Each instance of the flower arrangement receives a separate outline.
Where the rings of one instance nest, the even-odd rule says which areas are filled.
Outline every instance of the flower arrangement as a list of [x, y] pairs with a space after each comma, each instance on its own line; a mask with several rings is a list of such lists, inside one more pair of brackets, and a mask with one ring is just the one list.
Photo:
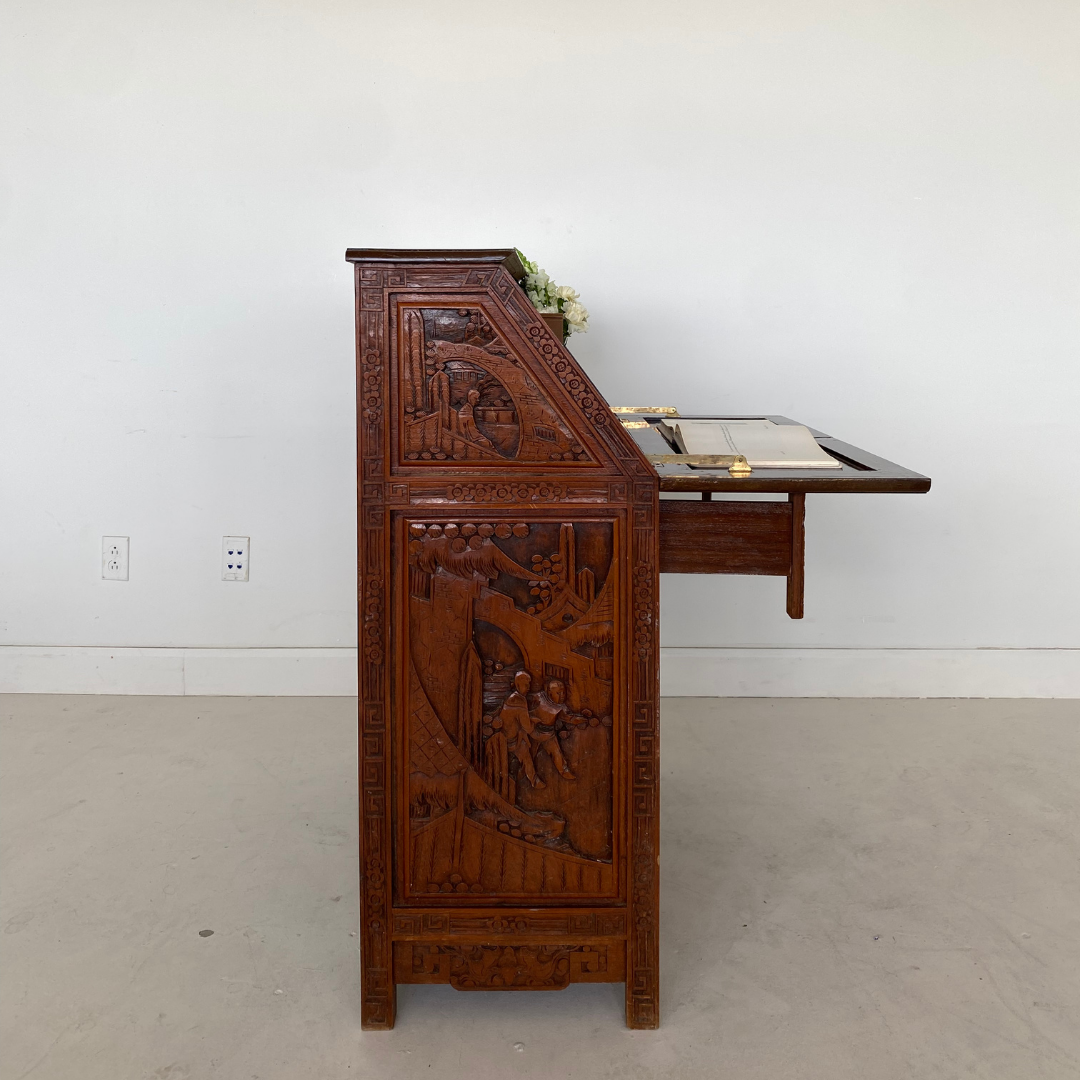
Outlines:
[[565, 321], [566, 335], [588, 331], [588, 311], [579, 301], [577, 292], [569, 286], [556, 286], [545, 271], [518, 251], [517, 253], [526, 272], [524, 287], [529, 299], [540, 314], [562, 314]]

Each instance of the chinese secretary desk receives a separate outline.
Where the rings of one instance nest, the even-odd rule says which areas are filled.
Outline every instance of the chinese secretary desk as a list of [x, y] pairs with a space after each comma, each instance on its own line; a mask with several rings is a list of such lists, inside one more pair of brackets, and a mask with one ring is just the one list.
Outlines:
[[[362, 1025], [370, 1030], [394, 1026], [397, 983], [448, 983], [460, 990], [559, 990], [574, 982], [625, 982], [628, 1026], [658, 1026], [659, 776], [658, 737], [658, 573], [771, 573], [788, 578], [788, 614], [802, 615], [803, 503], [811, 491], [926, 491], [930, 480], [815, 433], [841, 466], [826, 477], [776, 469], [740, 477], [677, 459], [656, 423], [665, 410], [611, 409], [521, 289], [523, 269], [514, 250], [352, 250], [357, 312], [360, 866]], [[713, 501], [725, 490], [786, 492], [787, 502]], [[660, 490], [701, 492], [700, 501], [660, 501]]]

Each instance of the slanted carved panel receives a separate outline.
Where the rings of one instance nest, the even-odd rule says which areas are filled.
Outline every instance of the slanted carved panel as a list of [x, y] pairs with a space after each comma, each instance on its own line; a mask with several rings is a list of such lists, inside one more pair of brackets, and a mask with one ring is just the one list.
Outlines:
[[523, 361], [522, 351], [497, 332], [481, 303], [457, 307], [414, 306], [403, 302], [397, 307], [400, 414], [400, 465], [469, 464], [512, 466], [592, 462], [584, 441]]
[[614, 685], [619, 664], [615, 628], [619, 605], [618, 517], [571, 520], [531, 519], [403, 520], [408, 536], [408, 573], [399, 586], [407, 592], [409, 669], [406, 692], [405, 775], [409, 821], [402, 896], [424, 903], [434, 899], [606, 897], [617, 895], [613, 800], [621, 702]]

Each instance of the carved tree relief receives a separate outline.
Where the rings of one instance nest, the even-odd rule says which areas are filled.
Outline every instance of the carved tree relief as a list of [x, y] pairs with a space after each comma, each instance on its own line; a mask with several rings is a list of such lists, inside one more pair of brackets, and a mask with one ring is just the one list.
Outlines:
[[483, 520], [409, 524], [408, 561], [410, 670], [409, 683], [409, 894], [612, 895], [613, 598], [618, 570], [612, 559], [615, 522], [496, 522]]

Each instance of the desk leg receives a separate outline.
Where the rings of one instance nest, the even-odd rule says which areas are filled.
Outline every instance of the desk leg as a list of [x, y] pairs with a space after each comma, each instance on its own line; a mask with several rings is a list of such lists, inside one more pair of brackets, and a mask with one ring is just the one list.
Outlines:
[[790, 571], [787, 577], [787, 613], [791, 619], [802, 619], [804, 614], [804, 593], [805, 493], [789, 493], [789, 502], [792, 507], [792, 559]]

